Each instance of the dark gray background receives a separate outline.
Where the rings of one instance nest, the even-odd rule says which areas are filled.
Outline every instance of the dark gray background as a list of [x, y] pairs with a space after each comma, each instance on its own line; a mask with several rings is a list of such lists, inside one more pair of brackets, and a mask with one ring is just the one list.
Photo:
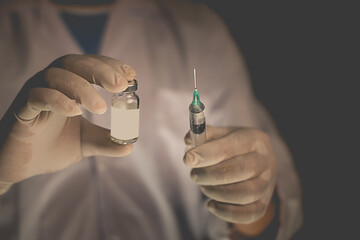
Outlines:
[[292, 2], [223, 0], [198, 0], [207, 4], [225, 20], [246, 59], [252, 79], [255, 93], [272, 115], [283, 137], [287, 143], [293, 155], [302, 181], [305, 219], [303, 227], [292, 239], [357, 239], [358, 235], [351, 234], [357, 232], [358, 202], [354, 201], [354, 194], [359, 191], [356, 166], [360, 159], [357, 150], [360, 142], [357, 137], [359, 133], [355, 118], [359, 112], [359, 101], [355, 99], [359, 75], [358, 42], [355, 38], [360, 28], [355, 6], [345, 1], [338, 2], [300, 1]]

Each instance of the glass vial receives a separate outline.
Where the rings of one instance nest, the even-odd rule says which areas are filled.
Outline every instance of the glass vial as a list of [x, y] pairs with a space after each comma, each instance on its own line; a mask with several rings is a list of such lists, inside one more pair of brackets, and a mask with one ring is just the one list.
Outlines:
[[137, 80], [133, 79], [135, 80], [128, 81], [128, 88], [124, 91], [119, 93], [115, 93], [112, 97], [111, 110], [111, 140], [116, 143], [121, 144], [130, 144], [136, 142], [138, 138], [139, 134], [139, 98], [136, 92], [138, 85]]

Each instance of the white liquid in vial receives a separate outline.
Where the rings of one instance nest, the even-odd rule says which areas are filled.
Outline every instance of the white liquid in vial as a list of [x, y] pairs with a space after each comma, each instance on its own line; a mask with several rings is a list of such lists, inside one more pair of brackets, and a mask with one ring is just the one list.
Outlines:
[[112, 106], [111, 109], [111, 136], [114, 138], [124, 140], [128, 140], [136, 138], [138, 138], [139, 134], [139, 109], [120, 109]]

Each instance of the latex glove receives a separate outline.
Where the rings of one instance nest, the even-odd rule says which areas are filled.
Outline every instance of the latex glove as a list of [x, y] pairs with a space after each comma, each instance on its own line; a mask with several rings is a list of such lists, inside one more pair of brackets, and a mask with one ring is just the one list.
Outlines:
[[[191, 149], [184, 154], [184, 163], [191, 168], [191, 179], [201, 186], [201, 191], [211, 199], [208, 204], [209, 211], [225, 221], [234, 223], [247, 224], [255, 222], [263, 216], [270, 202], [275, 186], [277, 171], [277, 160], [274, 154], [270, 140], [268, 136], [265, 132], [256, 129], [244, 128], [232, 128], [216, 127], [206, 126], [207, 142], [200, 146]], [[189, 133], [185, 138], [185, 143], [190, 144]]]
[[110, 139], [110, 130], [94, 125], [81, 116], [82, 112], [78, 104], [93, 113], [102, 114], [107, 110], [106, 102], [94, 88], [92, 84], [98, 85], [111, 92], [119, 92], [125, 90], [128, 85], [127, 81], [135, 78], [136, 73], [133, 68], [117, 60], [108, 57], [96, 55], [67, 55], [56, 60], [45, 69], [37, 74], [26, 83], [1, 121], [0, 178], [0, 193], [5, 191], [14, 183], [35, 175], [57, 171], [72, 165], [81, 160], [83, 156], [99, 155], [116, 156], [123, 156], [130, 153], [132, 145], [120, 145], [113, 143]]

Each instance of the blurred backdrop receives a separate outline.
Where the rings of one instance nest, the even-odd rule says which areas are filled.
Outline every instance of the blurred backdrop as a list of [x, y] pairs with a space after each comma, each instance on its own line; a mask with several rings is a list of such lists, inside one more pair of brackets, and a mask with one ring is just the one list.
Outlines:
[[357, 152], [359, 141], [357, 135], [359, 133], [355, 116], [359, 111], [359, 101], [355, 99], [357, 87], [356, 82], [360, 80], [358, 72], [359, 67], [357, 34], [360, 22], [354, 6], [346, 1], [341, 2], [311, 1], [251, 1], [229, 0], [195, 0], [206, 4], [224, 19], [238, 44], [246, 60], [252, 79], [255, 93], [272, 115], [283, 137], [287, 143], [293, 155], [302, 181], [305, 219], [304, 226], [292, 239], [358, 239], [357, 223], [359, 207], [353, 196], [358, 192], [358, 184], [356, 162], [360, 160]]

